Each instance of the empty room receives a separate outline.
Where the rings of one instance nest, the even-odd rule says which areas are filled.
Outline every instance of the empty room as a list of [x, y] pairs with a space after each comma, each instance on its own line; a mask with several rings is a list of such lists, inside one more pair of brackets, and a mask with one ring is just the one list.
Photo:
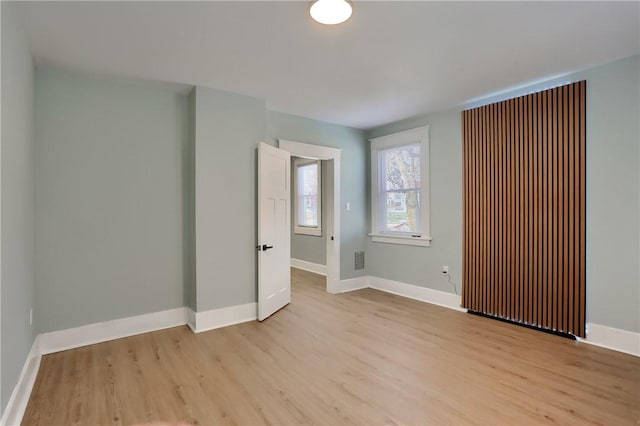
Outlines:
[[640, 1], [481, 2], [301, 0], [297, 1], [0, 1], [1, 6], [0, 299], [0, 425], [320, 425], [561, 424], [638, 425], [640, 421]]

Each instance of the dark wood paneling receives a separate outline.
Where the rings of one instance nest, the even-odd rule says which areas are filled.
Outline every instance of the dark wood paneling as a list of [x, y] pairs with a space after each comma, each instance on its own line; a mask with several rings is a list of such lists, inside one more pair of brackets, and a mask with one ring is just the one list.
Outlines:
[[463, 156], [463, 307], [498, 317], [584, 337], [585, 333], [586, 203], [586, 81], [575, 83], [462, 112]]

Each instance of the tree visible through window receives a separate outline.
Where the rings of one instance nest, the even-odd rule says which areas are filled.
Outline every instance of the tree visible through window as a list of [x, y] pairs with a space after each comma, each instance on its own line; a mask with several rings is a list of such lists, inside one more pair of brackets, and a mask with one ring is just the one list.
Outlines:
[[383, 173], [383, 178], [385, 189], [384, 199], [386, 208], [383, 214], [384, 226], [387, 231], [416, 233], [420, 232], [420, 221], [421, 161], [419, 144], [413, 144], [385, 150], [379, 152], [380, 162], [380, 169]]
[[377, 138], [371, 140], [372, 178], [371, 196], [372, 202], [372, 225], [371, 236], [373, 241], [380, 242], [429, 246], [428, 187], [427, 177], [428, 173], [428, 126]]

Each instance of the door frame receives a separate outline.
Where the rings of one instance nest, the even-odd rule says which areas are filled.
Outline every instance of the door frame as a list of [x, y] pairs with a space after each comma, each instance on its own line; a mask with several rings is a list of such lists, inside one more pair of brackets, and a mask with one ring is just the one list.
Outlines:
[[340, 219], [341, 209], [340, 187], [341, 155], [341, 149], [280, 139], [278, 139], [280, 148], [289, 152], [293, 156], [319, 160], [333, 160], [333, 184], [328, 188], [327, 197], [327, 227], [326, 250], [326, 265], [327, 269], [326, 282], [326, 291], [335, 294], [339, 292], [340, 270], [340, 261], [341, 223]]

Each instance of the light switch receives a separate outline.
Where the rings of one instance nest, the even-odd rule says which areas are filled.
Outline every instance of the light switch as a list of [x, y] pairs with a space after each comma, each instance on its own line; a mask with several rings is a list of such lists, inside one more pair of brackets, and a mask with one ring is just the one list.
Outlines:
[[351, 208], [350, 203], [351, 202], [347, 202], [346, 205], [346, 211], [350, 211]]

